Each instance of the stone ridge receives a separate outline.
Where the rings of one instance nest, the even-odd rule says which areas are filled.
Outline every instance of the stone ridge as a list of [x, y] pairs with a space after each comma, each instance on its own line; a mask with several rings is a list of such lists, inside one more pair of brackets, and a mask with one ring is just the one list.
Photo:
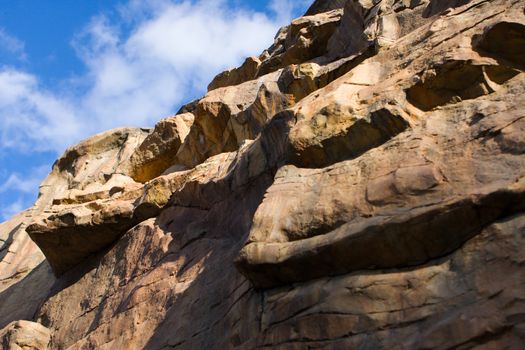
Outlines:
[[241, 66], [221, 73], [211, 82], [207, 95], [184, 106], [176, 115], [160, 120], [154, 129], [119, 128], [96, 135], [65, 151], [41, 186], [36, 206], [0, 225], [0, 343], [3, 349], [514, 349], [522, 349], [525, 342], [525, 136], [525, 9], [522, 0], [315, 0], [305, 15], [278, 31], [273, 45], [256, 57], [248, 57]]

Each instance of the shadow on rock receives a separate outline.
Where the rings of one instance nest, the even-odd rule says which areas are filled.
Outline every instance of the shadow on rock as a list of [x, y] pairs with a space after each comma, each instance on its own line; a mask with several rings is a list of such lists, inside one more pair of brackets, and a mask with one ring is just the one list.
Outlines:
[[0, 293], [0, 330], [11, 322], [19, 320], [33, 320], [34, 315], [41, 303], [45, 301], [51, 287], [55, 281], [55, 278], [48, 263], [44, 261], [35, 268], [24, 278]]

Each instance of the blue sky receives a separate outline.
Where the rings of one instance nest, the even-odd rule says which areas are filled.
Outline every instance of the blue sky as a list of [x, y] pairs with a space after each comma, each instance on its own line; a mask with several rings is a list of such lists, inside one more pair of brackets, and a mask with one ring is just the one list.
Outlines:
[[246, 56], [257, 55], [271, 43], [278, 28], [304, 13], [310, 0], [158, 0], [141, 1], [85, 0], [0, 0], [0, 221], [31, 205], [36, 198], [39, 184], [47, 174], [56, 158], [69, 146], [97, 132], [120, 126], [152, 126], [160, 119], [176, 112], [181, 105], [205, 93], [206, 87], [214, 75], [227, 68], [238, 65]]

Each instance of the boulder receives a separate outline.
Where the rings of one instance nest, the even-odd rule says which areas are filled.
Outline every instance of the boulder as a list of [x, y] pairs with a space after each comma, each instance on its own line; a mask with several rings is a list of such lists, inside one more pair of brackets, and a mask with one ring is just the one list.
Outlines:
[[129, 159], [129, 169], [130, 175], [135, 181], [144, 183], [159, 176], [174, 163], [175, 157], [179, 149], [189, 132], [194, 120], [193, 114], [189, 113], [178, 115], [164, 119], [157, 123], [153, 131], [133, 153]]
[[216, 76], [208, 86], [208, 92], [217, 88], [231, 86], [240, 84], [247, 81], [252, 80], [256, 77], [261, 62], [258, 57], [248, 57], [241, 66], [237, 68], [233, 68], [223, 72]]
[[3, 329], [0, 330], [0, 344], [2, 345], [2, 349], [7, 350], [45, 350], [49, 349], [48, 344], [49, 346], [51, 335], [50, 330], [37, 323], [26, 321], [17, 321], [10, 324]]

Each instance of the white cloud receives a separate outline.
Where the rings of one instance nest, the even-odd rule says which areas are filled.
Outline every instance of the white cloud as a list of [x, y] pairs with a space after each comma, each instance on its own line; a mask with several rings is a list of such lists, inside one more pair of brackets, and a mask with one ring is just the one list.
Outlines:
[[81, 130], [81, 125], [76, 115], [66, 99], [61, 99], [60, 96], [41, 89], [35, 76], [9, 68], [0, 69], [0, 147], [21, 150], [60, 150], [67, 144], [76, 140]]
[[0, 50], [2, 50], [15, 55], [20, 59], [26, 59], [27, 57], [25, 51], [25, 45], [22, 41], [15, 37], [9, 34], [2, 28], [0, 28]]
[[[303, 1], [271, 0], [269, 7], [275, 11], [274, 15], [253, 12], [241, 7], [231, 7], [226, 0], [153, 0], [147, 1], [132, 0], [118, 8], [120, 18], [112, 21], [103, 16], [92, 18], [82, 31], [72, 38], [72, 45], [86, 69], [84, 74], [67, 78], [57, 84], [58, 88], [52, 90], [44, 87], [38, 74], [31, 74], [14, 67], [0, 66], [0, 152], [4, 159], [9, 159], [9, 154], [19, 152], [37, 153], [47, 151], [63, 152], [66, 147], [94, 133], [120, 126], [150, 126], [163, 117], [174, 112], [178, 106], [203, 92], [213, 76], [224, 69], [238, 65], [246, 56], [258, 54], [270, 44], [278, 28], [290, 21], [298, 6], [304, 6]], [[7, 178], [0, 186], [0, 193], [3, 198], [0, 209], [0, 218], [6, 219], [28, 206], [38, 192], [38, 186], [49, 170], [50, 166], [33, 168], [27, 173], [8, 173], [6, 169], [0, 169], [2, 178]], [[26, 58], [24, 43], [8, 34], [0, 28], [0, 49], [22, 59]]]
[[[11, 67], [0, 68], [0, 148], [11, 148], [42, 151], [51, 150], [60, 152], [68, 146], [93, 133], [119, 126], [151, 126], [158, 120], [175, 111], [176, 106], [188, 101], [197, 92], [202, 92], [214, 75], [226, 68], [238, 65], [246, 56], [258, 54], [270, 44], [278, 28], [289, 21], [297, 3], [290, 0], [272, 0], [271, 5], [278, 15], [270, 16], [237, 7], [231, 9], [224, 0], [179, 1], [157, 0], [147, 2], [132, 0], [120, 8], [120, 22], [110, 22], [104, 15], [95, 18], [71, 41], [78, 55], [87, 68], [87, 74], [63, 82], [64, 89], [60, 91], [49, 91], [42, 87], [37, 76], [23, 72]], [[121, 30], [123, 25], [133, 28], [124, 35]]]

